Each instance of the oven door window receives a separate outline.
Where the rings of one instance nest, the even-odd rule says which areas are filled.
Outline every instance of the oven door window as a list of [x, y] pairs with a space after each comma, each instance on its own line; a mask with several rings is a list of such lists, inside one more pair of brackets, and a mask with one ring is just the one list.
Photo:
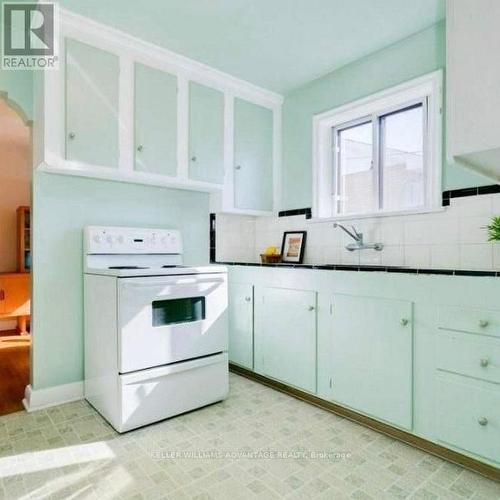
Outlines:
[[205, 319], [205, 297], [188, 297], [184, 298], [154, 301], [152, 304], [152, 326], [157, 327], [199, 321]]

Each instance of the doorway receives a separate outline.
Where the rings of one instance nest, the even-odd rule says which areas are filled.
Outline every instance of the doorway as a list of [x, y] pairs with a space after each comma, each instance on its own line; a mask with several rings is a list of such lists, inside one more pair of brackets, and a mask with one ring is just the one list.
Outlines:
[[23, 409], [22, 399], [30, 378], [30, 356], [31, 340], [30, 323], [31, 301], [31, 194], [32, 174], [31, 127], [21, 110], [4, 96], [0, 95], [0, 415], [15, 412]]

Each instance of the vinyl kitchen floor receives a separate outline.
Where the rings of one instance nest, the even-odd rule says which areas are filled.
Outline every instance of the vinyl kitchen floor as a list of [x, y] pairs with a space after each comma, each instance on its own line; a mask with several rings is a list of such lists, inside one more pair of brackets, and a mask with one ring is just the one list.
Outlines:
[[[0, 499], [46, 498], [90, 498], [237, 499], [309, 498], [334, 499], [354, 498], [361, 499], [500, 499], [500, 484], [494, 482], [339, 417], [236, 375], [231, 375], [231, 395], [225, 402], [119, 436], [92, 408], [82, 401], [28, 414], [20, 412], [0, 417]], [[260, 450], [286, 453], [288, 458], [261, 458], [250, 455]], [[331, 455], [327, 459], [310, 456], [312, 451], [346, 453], [344, 457]], [[203, 453], [212, 451], [211, 457]]]

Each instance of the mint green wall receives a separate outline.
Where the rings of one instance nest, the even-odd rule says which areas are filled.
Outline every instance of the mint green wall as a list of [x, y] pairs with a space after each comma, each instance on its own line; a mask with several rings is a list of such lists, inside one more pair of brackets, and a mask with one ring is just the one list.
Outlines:
[[[372, 54], [314, 81], [286, 95], [283, 110], [283, 155], [282, 178], [282, 209], [292, 209], [312, 206], [312, 116], [436, 70], [445, 67], [445, 26], [442, 22], [380, 51]], [[462, 168], [444, 163], [443, 171], [443, 190], [490, 184], [491, 182]]]
[[[26, 119], [33, 119], [33, 71], [9, 70], [5, 70], [0, 67], [0, 93], [7, 93], [10, 100], [21, 109], [24, 114]], [[0, 44], [3, 44], [3, 9], [0, 4], [0, 25], [2, 28], [2, 36], [0, 36]], [[22, 29], [20, 23], [14, 23], [13, 27], [13, 31], [18, 31]], [[10, 3], [22, 3], [24, 0], [9, 0]]]
[[209, 242], [208, 223], [209, 200], [207, 194], [131, 184], [36, 172], [34, 179], [33, 222], [33, 268], [34, 272], [33, 299], [34, 342], [32, 383], [35, 389], [39, 389], [83, 380], [83, 309], [82, 286], [82, 228], [86, 225], [108, 225], [177, 228], [183, 232], [185, 251], [185, 262], [193, 264], [207, 263]]
[[8, 71], [0, 69], [0, 93], [7, 93], [8, 98], [20, 108], [27, 119], [32, 119], [33, 115], [33, 76], [31, 71]]

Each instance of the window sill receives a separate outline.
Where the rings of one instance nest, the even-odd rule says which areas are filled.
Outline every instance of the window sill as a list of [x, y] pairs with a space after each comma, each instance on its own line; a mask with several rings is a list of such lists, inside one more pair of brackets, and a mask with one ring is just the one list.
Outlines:
[[446, 210], [445, 207], [435, 207], [431, 208], [424, 208], [416, 210], [408, 211], [403, 210], [399, 211], [384, 212], [365, 214], [353, 214], [323, 217], [313, 217], [305, 221], [308, 223], [335, 222], [340, 221], [344, 221], [379, 218], [386, 217], [406, 216], [419, 215], [438, 213], [442, 213]]

